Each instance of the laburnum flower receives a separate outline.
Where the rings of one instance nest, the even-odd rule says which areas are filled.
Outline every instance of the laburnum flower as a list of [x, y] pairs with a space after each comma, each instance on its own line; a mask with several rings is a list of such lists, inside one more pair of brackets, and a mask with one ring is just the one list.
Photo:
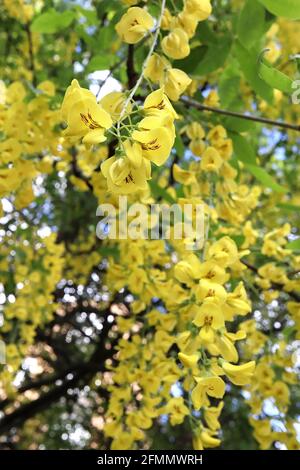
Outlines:
[[134, 143], [132, 144], [128, 141], [124, 142], [125, 155], [119, 158], [112, 157], [102, 163], [101, 168], [102, 174], [107, 180], [107, 184], [108, 190], [118, 194], [128, 194], [140, 190], [145, 190], [147, 187], [147, 180], [149, 180], [151, 176], [151, 171], [150, 162], [143, 158], [141, 148], [138, 144]]
[[142, 153], [143, 157], [151, 161], [158, 166], [160, 166], [165, 162], [169, 156], [173, 145], [173, 140], [171, 135], [166, 128], [162, 127], [152, 129], [143, 131], [137, 131], [137, 130], [132, 133], [132, 138], [137, 141], [141, 143]]
[[192, 81], [188, 75], [183, 71], [179, 69], [173, 68], [169, 68], [171, 69], [167, 69], [162, 80], [160, 84], [164, 86], [164, 90], [167, 95], [171, 100], [176, 101], [180, 98], [180, 96], [186, 89]]
[[165, 94], [163, 89], [159, 88], [147, 96], [145, 100], [143, 108], [146, 115], [160, 115], [162, 111], [170, 115], [174, 121], [178, 116], [168, 98]]
[[162, 81], [165, 73], [171, 66], [170, 62], [164, 57], [156, 53], [154, 53], [150, 58], [147, 63], [146, 68], [145, 66], [144, 76], [149, 79], [154, 83], [158, 83]]
[[208, 260], [201, 264], [199, 268], [199, 278], [204, 279], [206, 279], [219, 284], [223, 284], [227, 281], [229, 276], [228, 275], [225, 270], [225, 269], [216, 264], [215, 262]]
[[198, 258], [195, 254], [191, 253], [186, 258], [186, 259], [181, 261], [177, 263], [174, 269], [175, 278], [179, 281], [189, 286], [192, 286], [195, 279], [200, 279], [200, 274], [201, 264]]
[[223, 408], [225, 402], [221, 401], [220, 401], [218, 405], [219, 406], [214, 406], [206, 408], [205, 407], [204, 413], [204, 417], [206, 422], [208, 426], [211, 430], [216, 431], [221, 428], [219, 421], [219, 417]]
[[186, 32], [179, 28], [176, 28], [170, 32], [167, 36], [165, 36], [161, 42], [161, 46], [164, 54], [173, 59], [182, 59], [186, 57], [190, 54], [190, 48], [188, 40], [188, 36]]
[[184, 3], [184, 11], [194, 16], [198, 21], [202, 21], [207, 19], [210, 15], [212, 11], [210, 0], [185, 0]]
[[141, 144], [142, 152], [143, 157], [153, 162], [159, 166], [163, 164], [169, 156], [175, 140], [175, 128], [173, 122], [177, 115], [166, 95], [164, 94], [162, 89], [158, 89], [147, 97], [144, 103], [144, 111], [146, 116], [138, 125], [139, 130], [133, 131], [132, 136], [133, 139]]
[[222, 367], [229, 380], [236, 385], [242, 386], [250, 383], [252, 379], [255, 368], [255, 361], [251, 361], [246, 363], [242, 365], [234, 365], [225, 361], [222, 363]]
[[224, 308], [224, 313], [227, 320], [232, 320], [234, 316], [238, 314], [241, 315], [245, 315], [251, 311], [251, 304], [248, 299], [246, 291], [243, 282], [240, 282], [233, 292], [228, 294]]
[[189, 185], [197, 182], [195, 172], [187, 170], [182, 169], [179, 165], [175, 164], [173, 166], [173, 176], [175, 181], [179, 182], [184, 185]]
[[[115, 122], [119, 119], [119, 118], [124, 106], [126, 98], [123, 92], [111, 92], [104, 96], [99, 102], [99, 103], [103, 108], [105, 111], [109, 113], [114, 123]], [[126, 111], [124, 115], [124, 119], [126, 117], [128, 113], [130, 113], [132, 107], [130, 103], [128, 103]]]
[[220, 329], [220, 328], [224, 327], [224, 317], [220, 305], [215, 301], [209, 298], [203, 302], [201, 306], [197, 308], [197, 312], [193, 322], [196, 326], [200, 327], [199, 337], [203, 343], [208, 344], [214, 342], [215, 331]]
[[196, 289], [195, 293], [197, 301], [202, 301], [206, 299], [214, 300], [221, 305], [226, 301], [227, 295], [226, 291], [222, 285], [206, 279], [201, 279]]
[[[216, 341], [214, 345], [215, 352], [219, 355], [221, 355], [223, 359], [229, 362], [234, 362], [234, 363], [238, 362], [238, 357], [239, 359], [238, 353], [234, 345], [234, 343], [225, 333], [220, 335], [217, 335], [215, 339]], [[210, 352], [213, 353], [212, 349]]]
[[189, 38], [192, 38], [195, 34], [196, 29], [198, 24], [198, 19], [192, 14], [191, 14], [185, 10], [184, 10], [178, 14], [179, 15], [175, 17], [172, 22], [172, 27], [175, 28], [180, 28], [184, 30], [187, 34]]
[[203, 171], [214, 172], [218, 172], [218, 171], [221, 167], [223, 163], [223, 161], [218, 151], [218, 150], [213, 147], [207, 147], [203, 154], [202, 153], [200, 167]]
[[216, 242], [211, 245], [208, 250], [208, 258], [213, 260], [220, 266], [225, 268], [235, 263], [238, 259], [238, 252], [237, 247], [234, 241], [230, 237], [226, 236], [220, 239]]
[[167, 404], [164, 409], [165, 413], [170, 415], [170, 422], [172, 426], [174, 426], [183, 422], [184, 418], [189, 414], [189, 410], [188, 408], [184, 403], [183, 397], [173, 397], [168, 400]]
[[197, 371], [197, 366], [199, 359], [199, 354], [192, 354], [188, 355], [184, 353], [180, 352], [178, 355], [178, 357], [182, 364], [186, 367], [192, 370], [192, 373], [196, 373]]
[[79, 86], [77, 80], [73, 80], [67, 90], [63, 101], [61, 110], [62, 116], [67, 122], [68, 126], [64, 132], [64, 136], [82, 138], [84, 143], [93, 144], [101, 143], [106, 140], [105, 131], [112, 126], [112, 120], [109, 114], [97, 103], [96, 98], [89, 90], [83, 89]]
[[225, 384], [223, 380], [219, 377], [213, 376], [206, 377], [194, 377], [196, 382], [197, 383], [192, 392], [191, 397], [194, 406], [197, 411], [204, 406], [209, 406], [209, 401], [208, 396], [215, 398], [223, 398], [225, 391]]
[[202, 450], [206, 448], [213, 448], [219, 446], [221, 442], [220, 439], [216, 438], [215, 435], [216, 434], [214, 431], [210, 430], [201, 429], [199, 432], [194, 435], [193, 440], [193, 448], [196, 450]]
[[123, 41], [130, 44], [134, 44], [140, 41], [144, 37], [146, 33], [152, 29], [154, 25], [154, 21], [152, 17], [145, 9], [137, 7], [133, 7], [128, 9], [126, 13], [122, 17], [120, 21], [116, 24], [115, 28], [118, 34]]

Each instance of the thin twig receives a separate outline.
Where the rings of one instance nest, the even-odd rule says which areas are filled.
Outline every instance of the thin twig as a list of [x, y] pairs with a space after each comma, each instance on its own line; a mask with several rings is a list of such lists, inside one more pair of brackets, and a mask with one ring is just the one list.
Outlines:
[[35, 69], [34, 55], [33, 48], [32, 36], [30, 28], [30, 23], [26, 23], [25, 26], [25, 30], [27, 35], [29, 52], [30, 65], [30, 69], [32, 73], [32, 82], [35, 88], [37, 85], [37, 83]]
[[286, 129], [288, 129], [300, 132], [300, 126], [284, 122], [273, 120], [255, 116], [249, 115], [244, 114], [228, 110], [225, 110], [204, 105], [192, 99], [185, 96], [181, 96], [181, 101], [186, 104], [200, 110], [228, 116], [239, 118], [250, 121], [262, 123], [267, 125], [274, 126]]

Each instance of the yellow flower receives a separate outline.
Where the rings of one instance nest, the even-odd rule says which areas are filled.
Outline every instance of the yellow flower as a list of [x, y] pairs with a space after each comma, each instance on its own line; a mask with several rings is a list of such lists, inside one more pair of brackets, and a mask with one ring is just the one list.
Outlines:
[[211, 261], [204, 261], [206, 262], [202, 263], [199, 269], [199, 278], [203, 279], [207, 279], [213, 282], [220, 284], [224, 284], [228, 279], [228, 275], [225, 271], [225, 269], [217, 265], [215, 262]]
[[73, 79], [70, 86], [66, 90], [65, 94], [61, 108], [61, 111], [62, 119], [66, 121], [67, 120], [70, 109], [76, 102], [82, 100], [86, 98], [91, 98], [93, 100], [94, 96], [91, 91], [84, 88], [81, 88], [77, 80]]
[[207, 299], [212, 300], [221, 305], [225, 302], [227, 295], [226, 291], [223, 286], [219, 284], [206, 279], [201, 279], [198, 286], [197, 286], [195, 294], [198, 301], [203, 301]]
[[173, 59], [182, 59], [188, 56], [190, 52], [190, 47], [188, 41], [188, 36], [185, 31], [179, 28], [176, 28], [168, 34], [161, 42], [161, 46], [164, 54]]
[[[119, 118], [123, 108], [126, 96], [121, 92], [111, 92], [106, 95], [101, 99], [99, 103], [107, 113], [109, 113], [113, 121], [116, 122]], [[126, 110], [128, 114], [131, 111], [131, 107], [130, 103], [129, 103]], [[126, 116], [126, 112], [124, 116], [125, 118]]]
[[185, 417], [189, 414], [189, 410], [188, 408], [184, 403], [184, 401], [182, 397], [175, 397], [169, 399], [167, 404], [165, 407], [165, 413], [169, 414], [170, 416], [170, 421], [172, 426], [182, 423]]
[[139, 167], [133, 165], [128, 157], [125, 156], [120, 158], [112, 157], [102, 163], [101, 168], [102, 174], [107, 180], [107, 184], [108, 190], [118, 194], [127, 194], [139, 190], [143, 190], [147, 188], [147, 181], [150, 177], [151, 173], [150, 164], [151, 163], [144, 159], [143, 158]]
[[154, 21], [151, 15], [144, 9], [137, 7], [133, 7], [128, 9], [126, 13], [122, 17], [120, 21], [116, 24], [115, 28], [118, 34], [123, 41], [130, 44], [134, 44], [141, 40], [145, 35], [149, 31], [153, 28]]
[[176, 101], [180, 98], [180, 95], [184, 92], [191, 82], [191, 80], [185, 72], [179, 69], [169, 68], [165, 73], [162, 83], [164, 87], [165, 92], [171, 100]]
[[189, 145], [189, 147], [192, 153], [195, 155], [200, 157], [203, 153], [206, 147], [206, 145], [204, 141], [200, 139], [195, 139], [197, 140], [192, 140]]
[[169, 62], [166, 58], [155, 53], [150, 57], [150, 58], [145, 68], [145, 70], [144, 74], [146, 78], [150, 79], [152, 82], [157, 83], [161, 82], [163, 80], [165, 72], [170, 68], [171, 68], [171, 64]]
[[236, 385], [240, 385], [242, 386], [250, 383], [255, 369], [255, 361], [251, 361], [242, 365], [234, 365], [225, 361], [222, 363], [222, 367], [228, 378]]
[[238, 251], [235, 242], [231, 239], [226, 236], [220, 239], [211, 246], [208, 251], [208, 258], [213, 260], [220, 266], [225, 268], [235, 263], [238, 259]]
[[132, 134], [132, 138], [137, 141], [141, 143], [143, 157], [153, 162], [158, 166], [160, 166], [166, 161], [170, 154], [174, 141], [174, 140], [171, 134], [167, 129], [163, 127], [159, 127], [148, 131], [139, 131], [135, 130]]
[[176, 279], [181, 282], [190, 286], [193, 284], [194, 279], [200, 279], [200, 274], [201, 264], [198, 258], [195, 254], [191, 253], [186, 258], [186, 259], [179, 262], [177, 264], [175, 267], [174, 272]]
[[202, 433], [201, 431], [200, 437], [204, 448], [213, 448], [219, 446], [221, 442], [221, 440], [213, 436], [214, 435], [210, 432], [204, 431]]
[[185, 11], [189, 14], [194, 15], [194, 16], [198, 21], [202, 21], [208, 18], [210, 15], [212, 11], [210, 0], [185, 0], [184, 3], [184, 11]]
[[161, 88], [149, 94], [145, 100], [143, 107], [146, 115], [159, 115], [163, 111], [170, 115], [173, 119], [177, 119], [178, 116], [168, 98], [164, 93], [163, 89]]
[[224, 326], [224, 317], [221, 310], [220, 305], [210, 298], [205, 300], [201, 306], [197, 309], [197, 313], [195, 318], [193, 321], [194, 324], [199, 327], [205, 326], [207, 328], [211, 328], [217, 330]]
[[204, 152], [202, 155], [201, 160], [200, 166], [203, 171], [216, 172], [220, 169], [223, 163], [223, 161], [218, 151], [213, 147], [208, 147]]
[[195, 377], [197, 384], [194, 388], [191, 395], [192, 401], [194, 406], [197, 411], [203, 406], [208, 406], [209, 404], [208, 396], [216, 398], [223, 398], [225, 391], [225, 384], [223, 380], [219, 377], [210, 376], [212, 377]]
[[182, 364], [186, 367], [192, 370], [193, 373], [197, 372], [197, 366], [199, 359], [199, 354], [194, 354], [188, 355], [181, 352], [178, 355], [178, 357]]
[[220, 429], [220, 424], [218, 420], [224, 405], [224, 401], [222, 401], [215, 407], [210, 407], [205, 409], [204, 412], [204, 417], [207, 424], [210, 429], [214, 431]]
[[196, 177], [194, 172], [182, 169], [179, 165], [175, 164], [173, 166], [173, 174], [174, 180], [185, 185], [189, 185], [197, 182]]
[[184, 30], [190, 39], [194, 36], [198, 23], [198, 21], [196, 17], [185, 10], [183, 10], [183, 11], [179, 13], [177, 17], [173, 19], [172, 26], [174, 28], [180, 28]]
[[68, 126], [64, 133], [67, 137], [76, 137], [83, 138], [83, 143], [96, 144], [105, 141], [106, 139], [104, 132], [112, 126], [112, 120], [109, 114], [96, 102], [96, 98], [89, 90], [83, 89], [79, 86], [77, 81], [73, 79], [71, 86], [68, 88], [61, 108], [62, 116], [66, 119]]
[[290, 393], [289, 388], [283, 381], [276, 381], [273, 386], [272, 389], [272, 395], [275, 399], [278, 404], [281, 405], [279, 404], [287, 405], [289, 402]]

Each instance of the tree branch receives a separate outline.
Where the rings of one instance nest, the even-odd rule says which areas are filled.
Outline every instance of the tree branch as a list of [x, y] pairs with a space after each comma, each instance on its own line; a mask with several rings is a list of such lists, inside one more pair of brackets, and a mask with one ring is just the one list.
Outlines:
[[228, 110], [225, 110], [204, 105], [192, 99], [182, 95], [181, 100], [186, 105], [193, 107], [202, 111], [206, 111], [214, 113], [238, 118], [251, 121], [260, 123], [285, 129], [288, 129], [300, 132], [300, 125], [296, 125], [284, 122], [269, 119], [240, 113]]

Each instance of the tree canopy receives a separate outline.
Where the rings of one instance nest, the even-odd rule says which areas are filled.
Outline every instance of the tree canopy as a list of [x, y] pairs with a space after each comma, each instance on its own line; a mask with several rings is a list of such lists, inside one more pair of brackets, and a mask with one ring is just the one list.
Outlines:
[[[300, 284], [300, 152], [300, 5], [298, 0], [30, 0], [3, 0], [0, 4], [0, 194], [1, 198], [0, 315], [0, 445], [1, 449], [235, 449], [252, 450], [282, 449], [299, 450]], [[150, 211], [154, 206], [190, 208], [190, 233], [176, 236], [177, 222], [171, 216], [166, 234], [160, 217], [146, 212], [135, 218], [135, 203]], [[116, 216], [122, 216], [125, 197], [128, 205], [128, 220], [134, 230], [141, 221], [156, 232], [133, 237], [120, 231], [120, 218], [108, 222], [98, 207], [114, 207]], [[200, 216], [204, 226], [195, 225]]]

